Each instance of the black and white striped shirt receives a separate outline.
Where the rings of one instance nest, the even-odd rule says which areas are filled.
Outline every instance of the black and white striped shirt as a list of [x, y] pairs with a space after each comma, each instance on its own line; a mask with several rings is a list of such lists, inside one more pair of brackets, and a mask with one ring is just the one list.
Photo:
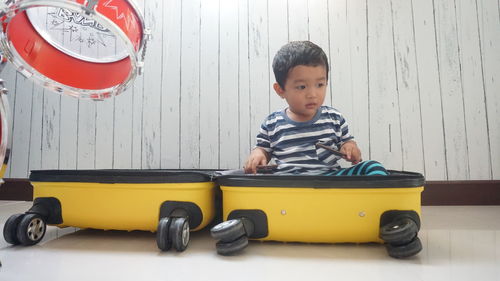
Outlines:
[[336, 162], [341, 158], [334, 155], [330, 152], [322, 148], [316, 147], [316, 143], [320, 142], [337, 150], [341, 147], [343, 143], [354, 138], [349, 133], [348, 126], [344, 118], [340, 112], [333, 108], [328, 106], [321, 106], [316, 114], [311, 120], [304, 122], [297, 122], [290, 119], [286, 114], [286, 110], [278, 111], [269, 115], [262, 124], [259, 134], [257, 136], [257, 142], [256, 146], [262, 148], [269, 153], [275, 160], [278, 165], [278, 174], [304, 174], [315, 175], [322, 174], [329, 171], [338, 170], [341, 166]]

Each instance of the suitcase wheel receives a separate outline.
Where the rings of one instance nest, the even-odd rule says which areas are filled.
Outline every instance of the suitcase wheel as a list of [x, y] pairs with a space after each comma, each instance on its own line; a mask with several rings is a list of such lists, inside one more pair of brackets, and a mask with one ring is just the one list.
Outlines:
[[248, 246], [248, 237], [252, 235], [254, 230], [254, 224], [250, 219], [243, 217], [239, 217], [241, 218], [231, 219], [218, 224], [210, 230], [211, 234], [214, 239], [219, 240], [216, 244], [216, 249], [218, 254], [223, 255], [230, 255], [242, 250], [243, 249]]
[[216, 249], [218, 254], [223, 255], [230, 255], [238, 252], [242, 250], [248, 246], [248, 237], [246, 236], [241, 236], [240, 238], [234, 241], [230, 242], [224, 242], [220, 241], [216, 243]]
[[415, 255], [421, 251], [422, 249], [422, 245], [420, 240], [417, 236], [413, 240], [408, 243], [403, 245], [399, 245], [387, 244], [386, 247], [389, 256], [396, 258], [407, 258]]
[[417, 235], [418, 231], [418, 227], [414, 220], [404, 217], [384, 225], [380, 229], [380, 238], [386, 242], [395, 245], [403, 245], [408, 243], [414, 239]]
[[162, 251], [167, 251], [171, 248], [172, 244], [172, 242], [169, 237], [169, 228], [171, 223], [171, 219], [169, 217], [165, 217], [160, 220], [157, 228], [156, 239], [158, 248]]
[[180, 252], [184, 251], [187, 247], [189, 243], [190, 235], [190, 230], [188, 218], [184, 217], [163, 217], [159, 222], [157, 229], [156, 239], [158, 248], [163, 251], [167, 251], [173, 246], [176, 250]]
[[6, 222], [5, 222], [3, 230], [3, 235], [6, 242], [13, 245], [17, 245], [21, 243], [20, 242], [17, 237], [17, 228], [20, 222], [24, 215], [25, 214], [15, 214], [11, 216], [10, 216]]
[[16, 231], [17, 238], [22, 245], [28, 246], [36, 244], [41, 241], [45, 234], [46, 230], [46, 222], [39, 214], [29, 213], [23, 216], [19, 223], [17, 227], [17, 233]]
[[222, 242], [231, 242], [236, 240], [246, 234], [245, 229], [243, 223], [241, 219], [232, 219], [220, 223], [211, 228], [210, 232], [213, 238]]
[[186, 217], [178, 217], [176, 218], [172, 218], [172, 222], [170, 226], [169, 233], [172, 242], [175, 249], [179, 252], [184, 251], [187, 247], [189, 243], [190, 235], [190, 231], [189, 222]]

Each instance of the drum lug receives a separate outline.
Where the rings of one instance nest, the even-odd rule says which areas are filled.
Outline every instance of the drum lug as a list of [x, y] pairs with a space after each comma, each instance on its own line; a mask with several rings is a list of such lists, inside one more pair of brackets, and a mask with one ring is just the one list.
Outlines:
[[145, 28], [143, 32], [144, 36], [145, 36], [145, 40], [147, 41], [151, 40], [152, 34], [151, 30], [149, 28]]
[[84, 11], [86, 15], [94, 14], [95, 12], [94, 7], [98, 4], [99, 0], [87, 0], [86, 3], [86, 4], [83, 8]]
[[23, 67], [21, 67], [17, 69], [19, 73], [23, 75], [25, 78], [30, 79], [33, 75], [33, 73]]
[[138, 63], [137, 61], [137, 66], [138, 74], [141, 75], [143, 74], [144, 70], [144, 63], [143, 61], [139, 61]]
[[[11, 8], [12, 5], [14, 5], [15, 0], [3, 0], [5, 1], [0, 1], [0, 17], [2, 18], [5, 16], [11, 11], [10, 13], [12, 13]], [[1, 22], [10, 21], [10, 17], [9, 19], [5, 19]]]
[[3, 82], [1, 86], [0, 84], [0, 95], [7, 95], [8, 93], [8, 89], [4, 87]]

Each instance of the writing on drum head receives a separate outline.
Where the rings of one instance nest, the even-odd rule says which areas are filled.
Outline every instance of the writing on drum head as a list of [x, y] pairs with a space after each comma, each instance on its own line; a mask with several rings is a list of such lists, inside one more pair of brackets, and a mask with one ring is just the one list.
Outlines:
[[118, 61], [126, 57], [128, 53], [123, 40], [117, 36], [97, 18], [86, 17], [83, 12], [63, 7], [45, 7], [41, 6], [28, 9], [27, 14], [30, 21], [35, 29], [46, 41], [59, 50], [66, 54], [85, 61], [100, 63], [105, 63]]
[[[48, 13], [67, 22], [72, 22], [79, 25], [93, 28], [102, 32], [109, 32], [109, 30], [105, 28], [95, 20], [88, 19], [80, 14], [80, 13], [62, 8], [59, 8], [55, 15], [55, 13]], [[54, 22], [54, 26], [55, 25], [60, 23]]]

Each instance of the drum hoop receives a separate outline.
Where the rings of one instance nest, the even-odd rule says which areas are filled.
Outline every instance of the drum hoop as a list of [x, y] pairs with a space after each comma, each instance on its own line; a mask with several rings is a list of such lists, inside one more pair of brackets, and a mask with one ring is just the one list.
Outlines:
[[[134, 11], [136, 15], [139, 19], [143, 34], [145, 30], [146, 30], [144, 18], [137, 4], [134, 0], [125, 0], [123, 1], [127, 1]], [[143, 35], [141, 38], [141, 42], [140, 44], [141, 48], [143, 47], [145, 39]]]
[[[19, 72], [26, 76], [30, 76], [38, 83], [58, 93], [69, 95], [84, 99], [102, 99], [113, 95], [117, 95], [126, 89], [135, 78], [142, 67], [143, 63], [137, 54], [142, 53], [145, 43], [144, 24], [143, 19], [133, 2], [127, 1], [135, 11], [141, 22], [142, 32], [141, 41], [139, 45], [139, 49], [136, 51], [132, 43], [123, 30], [122, 30], [108, 18], [95, 10], [90, 14], [85, 13], [84, 5], [75, 2], [71, 2], [60, 0], [25, 0], [10, 5], [4, 11], [7, 18], [6, 23], [18, 14], [29, 8], [41, 6], [57, 7], [64, 8], [75, 11], [81, 11], [89, 19], [95, 20], [121, 38], [128, 52], [131, 63], [131, 70], [129, 76], [120, 84], [109, 88], [96, 90], [82, 89], [65, 85], [45, 76], [25, 62], [8, 38], [7, 33], [0, 32], [0, 49], [4, 54], [16, 67]], [[27, 75], [26, 71], [30, 72]]]
[[138, 73], [136, 67], [132, 63], [132, 68], [130, 73], [123, 83], [104, 89], [83, 89], [65, 85], [50, 78], [42, 74], [25, 62], [14, 46], [10, 46], [11, 42], [6, 37], [5, 33], [0, 33], [0, 49], [4, 52], [4, 56], [8, 58], [20, 74], [44, 87], [49, 89], [57, 93], [72, 96], [81, 99], [87, 99], [102, 100], [114, 95], [118, 95], [129, 87]]

